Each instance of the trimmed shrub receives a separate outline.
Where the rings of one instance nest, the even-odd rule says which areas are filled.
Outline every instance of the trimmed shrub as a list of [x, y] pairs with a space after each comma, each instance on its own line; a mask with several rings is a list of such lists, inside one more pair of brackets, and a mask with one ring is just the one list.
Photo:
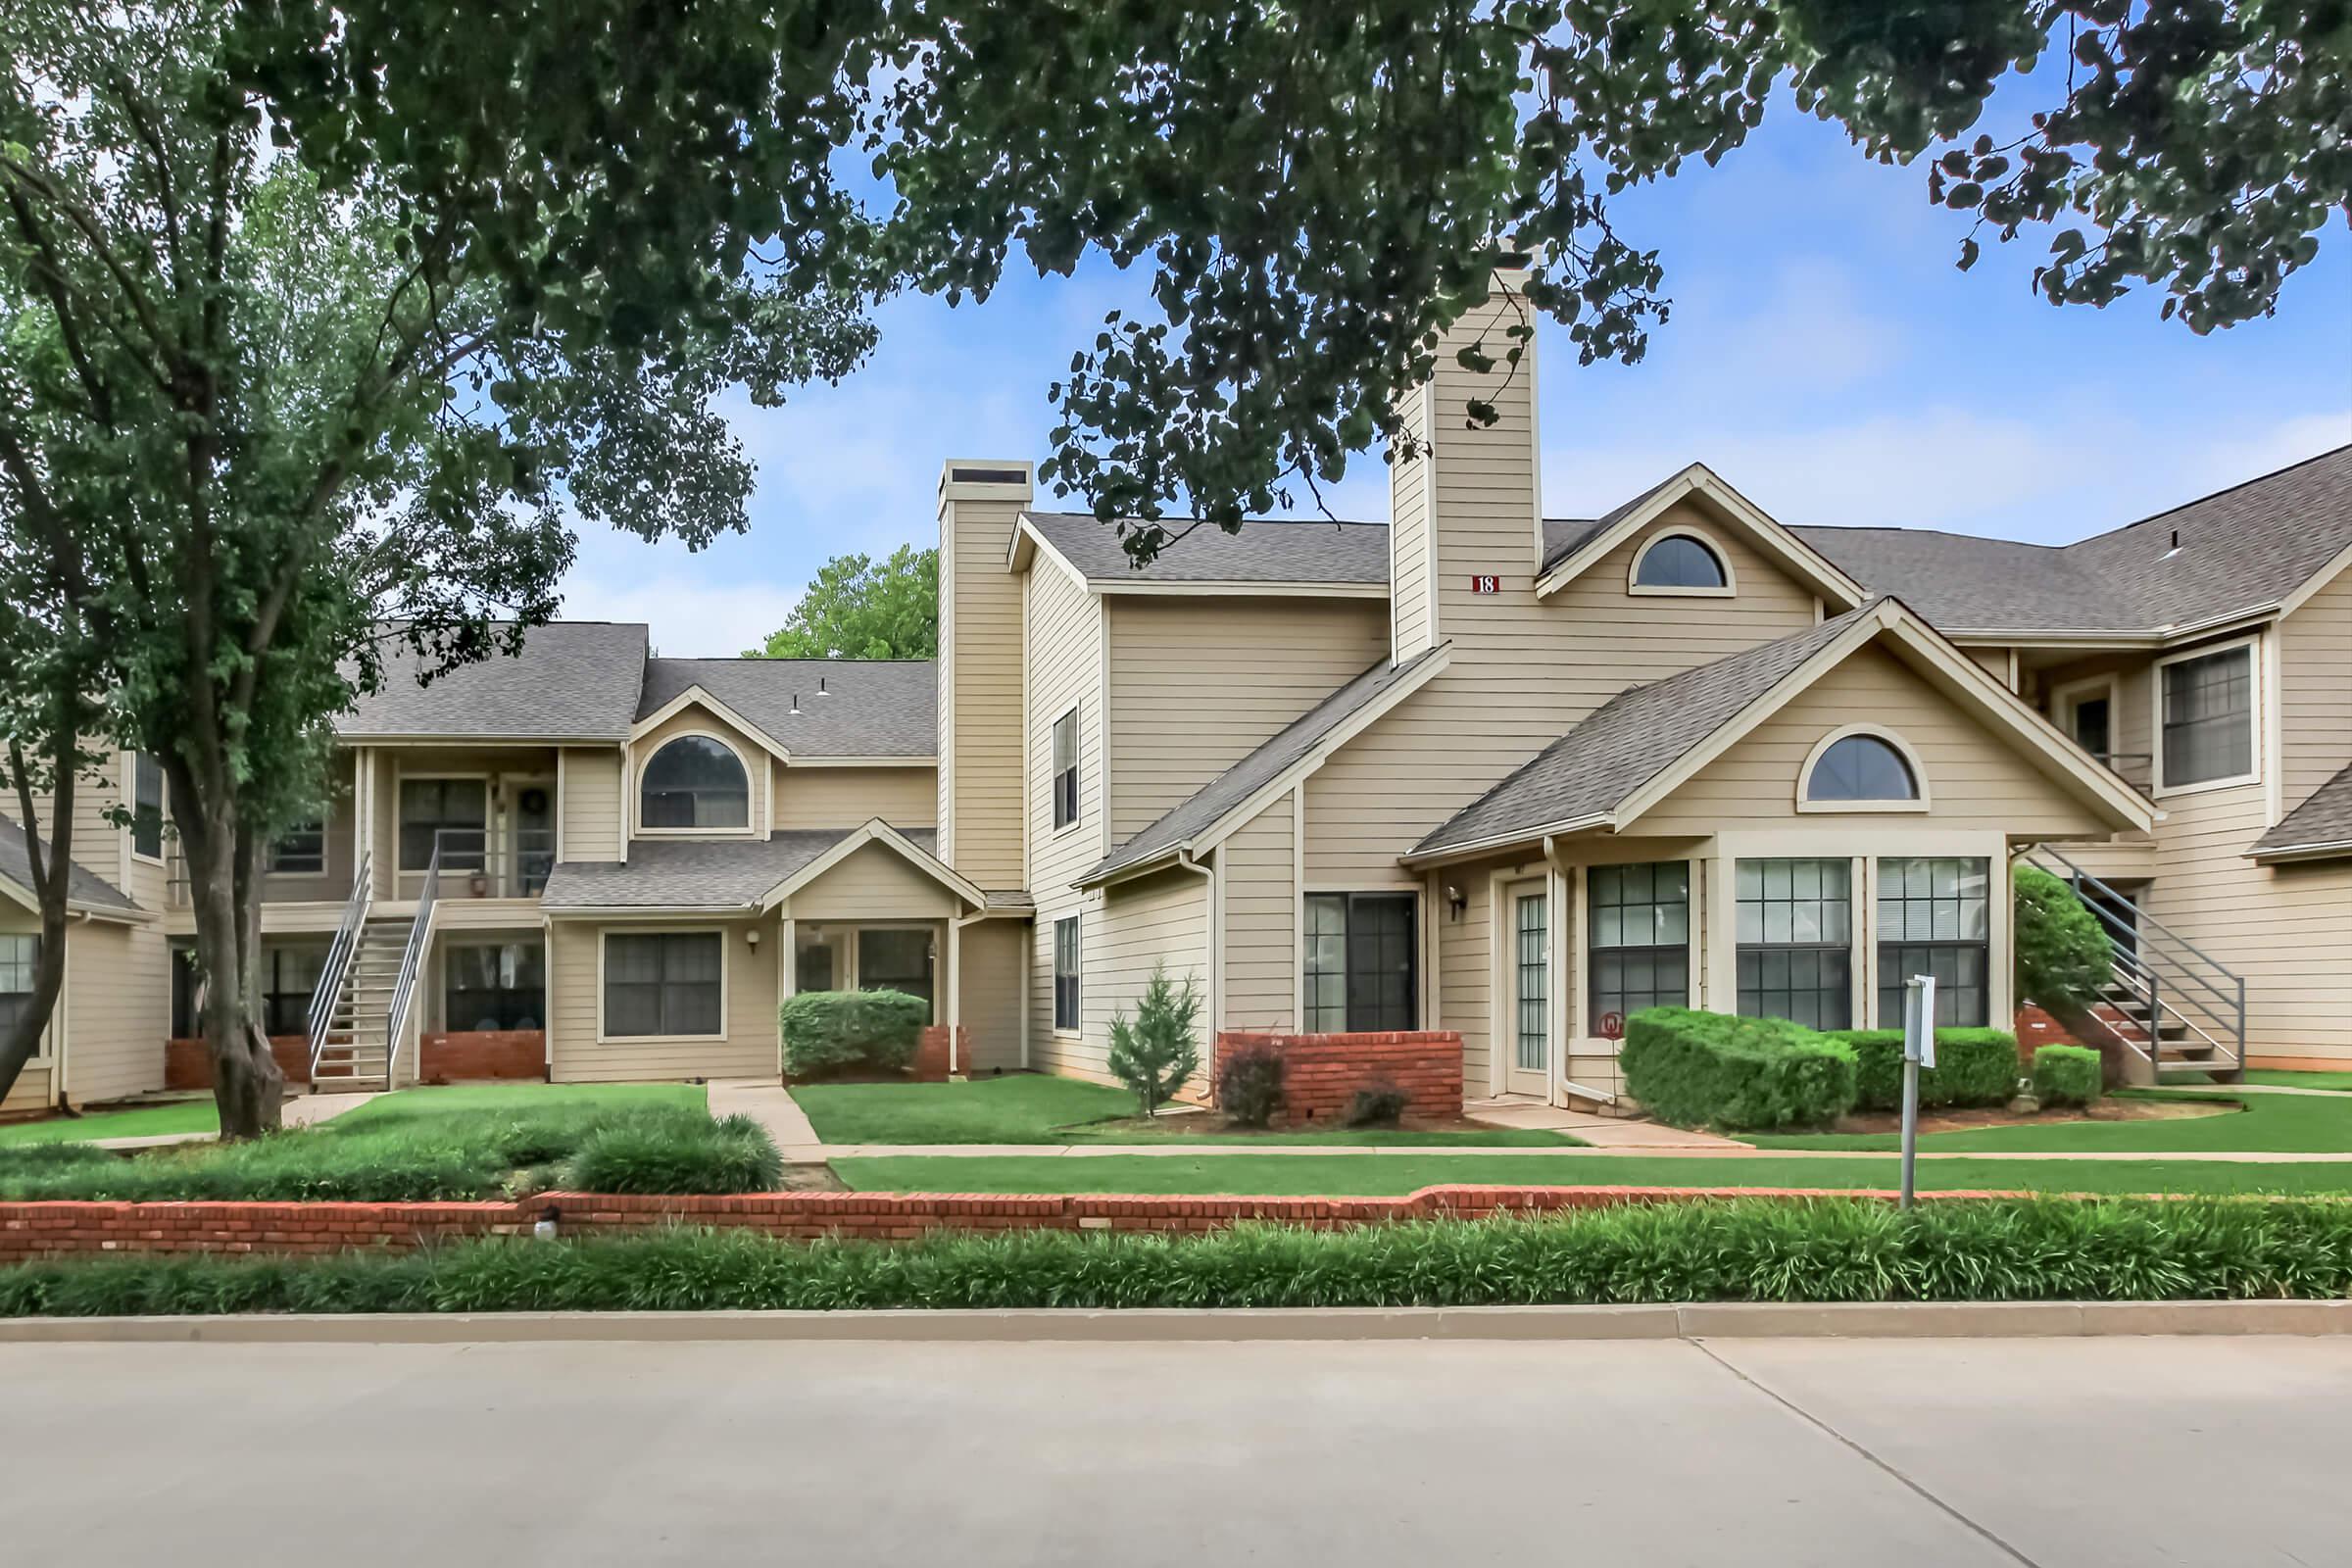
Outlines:
[[1254, 1128], [1266, 1128], [1281, 1111], [1286, 1102], [1287, 1059], [1279, 1049], [1262, 1041], [1234, 1046], [1219, 1056], [1216, 1077], [1216, 1103], [1235, 1125]]
[[569, 1191], [612, 1194], [734, 1194], [772, 1191], [782, 1185], [783, 1157], [765, 1129], [750, 1116], [736, 1115], [713, 1120], [688, 1137], [649, 1119], [618, 1120], [590, 1130], [561, 1167], [561, 1186]]
[[1628, 1091], [1648, 1112], [1674, 1125], [1742, 1131], [1823, 1126], [1852, 1107], [1855, 1100], [1856, 1057], [1850, 1046], [1786, 1020], [1742, 1017], [1662, 1005], [1630, 1016], [1619, 1059]]
[[1106, 1069], [1137, 1096], [1141, 1113], [1148, 1118], [1200, 1070], [1196, 1035], [1201, 1000], [1197, 984], [1189, 974], [1180, 988], [1168, 979], [1163, 964], [1156, 966], [1132, 1018], [1122, 1008], [1113, 1014]]
[[[1987, 1028], [1954, 1028], [1936, 1031], [1937, 1065], [1920, 1071], [1920, 1103], [1923, 1108], [1997, 1106], [2014, 1097], [2021, 1076], [2016, 1039], [2010, 1032]], [[1901, 1029], [1831, 1032], [1827, 1037], [1848, 1043], [1856, 1054], [1856, 1108], [1870, 1112], [1900, 1109], [1903, 1068]]]
[[2065, 881], [2037, 867], [2020, 864], [2015, 871], [2014, 935], [2017, 993], [2063, 1017], [2088, 1008], [2109, 982], [2113, 956], [2110, 937], [2096, 916], [2082, 904]]
[[1385, 1080], [1377, 1080], [1354, 1092], [1345, 1112], [1345, 1125], [1351, 1128], [1396, 1125], [1408, 1106], [1408, 1097], [1401, 1088]]
[[2033, 1057], [2031, 1079], [2034, 1095], [2045, 1107], [2061, 1105], [2086, 1106], [2100, 1098], [2103, 1086], [2101, 1057], [2098, 1052], [2078, 1046], [2050, 1045], [2037, 1049]]
[[779, 1007], [785, 1070], [797, 1078], [857, 1069], [902, 1071], [912, 1061], [931, 1012], [930, 1004], [920, 998], [890, 990], [798, 993]]

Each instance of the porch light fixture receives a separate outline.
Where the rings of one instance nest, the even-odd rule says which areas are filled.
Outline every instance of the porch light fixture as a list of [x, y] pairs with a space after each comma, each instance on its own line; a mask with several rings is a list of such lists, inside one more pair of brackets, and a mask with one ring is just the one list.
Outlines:
[[746, 930], [747, 943], [755, 950], [759, 945], [760, 937], [760, 931], [756, 925]]
[[1459, 885], [1447, 884], [1445, 889], [1445, 896], [1452, 918], [1456, 921], [1462, 920], [1465, 912], [1467, 900], [1466, 893]]

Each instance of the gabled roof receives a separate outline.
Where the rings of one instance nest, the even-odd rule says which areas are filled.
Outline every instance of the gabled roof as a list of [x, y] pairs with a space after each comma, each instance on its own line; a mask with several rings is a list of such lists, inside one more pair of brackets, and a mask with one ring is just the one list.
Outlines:
[[932, 759], [936, 752], [937, 666], [933, 661], [656, 659], [645, 663], [642, 692], [632, 708], [632, 719], [649, 718], [697, 686], [796, 760], [814, 758]]
[[2352, 766], [2347, 766], [2328, 780], [2257, 841], [2248, 853], [2259, 862], [2352, 857]]
[[[76, 861], [69, 861], [68, 906], [101, 914], [135, 915], [142, 912], [137, 903]], [[34, 901], [30, 855], [31, 836], [16, 821], [0, 816], [0, 881], [27, 905]]]
[[1898, 594], [1948, 632], [2114, 632], [2156, 637], [2278, 610], [2352, 552], [2352, 444], [2128, 525], [2059, 548], [1903, 528], [1799, 528], [1797, 534], [1878, 591]]
[[1537, 574], [1536, 591], [1540, 598], [1557, 592], [1682, 501], [1692, 498], [1705, 503], [1711, 512], [1741, 529], [1753, 545], [1837, 609], [1853, 608], [1867, 595], [1840, 566], [1761, 510], [1701, 464], [1694, 463], [1608, 512], [1588, 526], [1562, 530], [1556, 542], [1551, 524], [1544, 526], [1545, 560]]
[[1123, 550], [1122, 537], [1139, 523], [1101, 523], [1090, 514], [1028, 512], [1022, 519], [1038, 540], [1065, 561], [1092, 585], [1117, 591], [1189, 584], [1284, 585], [1320, 588], [1370, 587], [1385, 593], [1390, 576], [1389, 528], [1385, 522], [1251, 519], [1237, 532], [1186, 518], [1159, 518], [1172, 539], [1149, 566], [1137, 569]]
[[[847, 827], [775, 832], [764, 839], [720, 841], [632, 839], [627, 861], [560, 861], [551, 871], [541, 896], [542, 908], [549, 912], [652, 909], [757, 911], [772, 891], [864, 829]], [[899, 836], [928, 855], [934, 850], [937, 835], [928, 828], [896, 830]]]
[[1619, 695], [1422, 840], [1404, 858], [1427, 859], [1586, 828], [1625, 828], [1697, 767], [1718, 755], [1829, 669], [1882, 635], [1890, 635], [1972, 696], [1980, 715], [2007, 728], [2022, 749], [2038, 756], [2045, 771], [2071, 780], [2078, 794], [2102, 801], [2119, 824], [2146, 828], [2153, 821], [2153, 806], [2075, 750], [2022, 702], [1893, 598], [1883, 597], [1809, 628]]
[[936, 831], [923, 829], [921, 843], [875, 817], [847, 835], [806, 865], [800, 866], [767, 892], [761, 901], [762, 909], [773, 908], [863, 848], [873, 845], [893, 854], [974, 908], [987, 906], [989, 895], [938, 858], [935, 853]]
[[1093, 886], [1118, 878], [1185, 851], [1209, 848], [1220, 829], [1247, 819], [1247, 808], [1265, 798], [1279, 796], [1295, 772], [1313, 763], [1443, 670], [1449, 651], [1442, 644], [1400, 663], [1382, 662], [1349, 680], [1186, 800], [1121, 845], [1080, 879], [1078, 886]]
[[420, 686], [416, 677], [423, 664], [404, 643], [387, 644], [381, 689], [359, 697], [352, 711], [337, 717], [334, 728], [344, 739], [461, 739], [485, 741], [623, 740], [636, 712], [647, 655], [647, 629], [643, 624], [559, 621], [527, 630], [520, 653], [495, 656], [458, 667]]

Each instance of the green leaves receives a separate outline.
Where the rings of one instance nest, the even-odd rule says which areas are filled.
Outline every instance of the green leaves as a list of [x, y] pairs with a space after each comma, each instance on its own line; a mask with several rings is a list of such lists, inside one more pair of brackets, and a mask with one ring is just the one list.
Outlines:
[[745, 657], [787, 659], [917, 660], [937, 657], [938, 551], [902, 546], [881, 564], [859, 553], [831, 559], [822, 565], [784, 626], [770, 636], [761, 649], [746, 651]]

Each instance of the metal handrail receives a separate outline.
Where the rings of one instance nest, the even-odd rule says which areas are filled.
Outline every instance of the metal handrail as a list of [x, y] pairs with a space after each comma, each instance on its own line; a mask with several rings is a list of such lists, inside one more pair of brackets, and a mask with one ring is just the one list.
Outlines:
[[[2226, 1054], [2231, 1067], [2242, 1069], [2245, 1063], [2246, 1006], [2245, 979], [2138, 907], [2137, 904], [2051, 847], [2042, 844], [2026, 853], [2030, 864], [2043, 857], [2063, 867], [2062, 878], [2070, 883], [2078, 899], [2114, 937], [2129, 937], [2132, 946], [2114, 945], [2111, 967], [2128, 988], [2141, 993], [2146, 1008], [2147, 1056], [2153, 1066], [2162, 1063], [2162, 1025], [2168, 1015], [2202, 1037], [2213, 1050]], [[2179, 994], [2180, 981], [2192, 982], [2211, 1000], [2199, 1004], [2217, 1027], [2231, 1036], [2226, 1044], [2161, 994], [2165, 977], [2141, 956], [2143, 951], [2163, 964]], [[2132, 908], [2137, 922], [2129, 924], [2112, 913], [2109, 905]], [[2219, 980], [2199, 972], [2180, 956], [2183, 952], [2210, 967]], [[2094, 891], [2096, 898], [2082, 897], [2085, 886]]]
[[[2125, 924], [2092, 900], [2082, 901], [2113, 932], [2130, 935], [2135, 944], [2147, 945], [2150, 939], [2175, 946], [2209, 966], [2222, 979], [2242, 990], [2242, 978], [2189, 941], [2138, 907], [2136, 903], [2045, 844], [2029, 851], [2029, 859], [2043, 855], [2065, 868], [2062, 878], [2075, 885], [2078, 896], [2085, 885], [2113, 904], [2131, 906], [2138, 916], [2137, 924]], [[2222, 1002], [2230, 1001], [2230, 988], [2216, 983], [2182, 963], [2181, 976], [2197, 982]]]
[[353, 888], [322, 966], [306, 1018], [310, 1049], [311, 1076], [314, 1084], [334, 1007], [355, 952], [372, 899], [370, 856], [365, 851], [360, 856]]
[[397, 1064], [399, 1049], [418, 978], [434, 913], [443, 851], [441, 835], [437, 833], [434, 851], [428, 862], [386, 1016], [385, 1056], [385, 1089], [397, 1088]]
[[446, 847], [448, 855], [443, 867], [453, 875], [482, 876], [498, 897], [532, 897], [542, 888], [555, 862], [557, 836], [554, 828], [509, 828], [504, 834], [495, 857], [490, 828], [443, 828], [436, 831], [436, 848]]

